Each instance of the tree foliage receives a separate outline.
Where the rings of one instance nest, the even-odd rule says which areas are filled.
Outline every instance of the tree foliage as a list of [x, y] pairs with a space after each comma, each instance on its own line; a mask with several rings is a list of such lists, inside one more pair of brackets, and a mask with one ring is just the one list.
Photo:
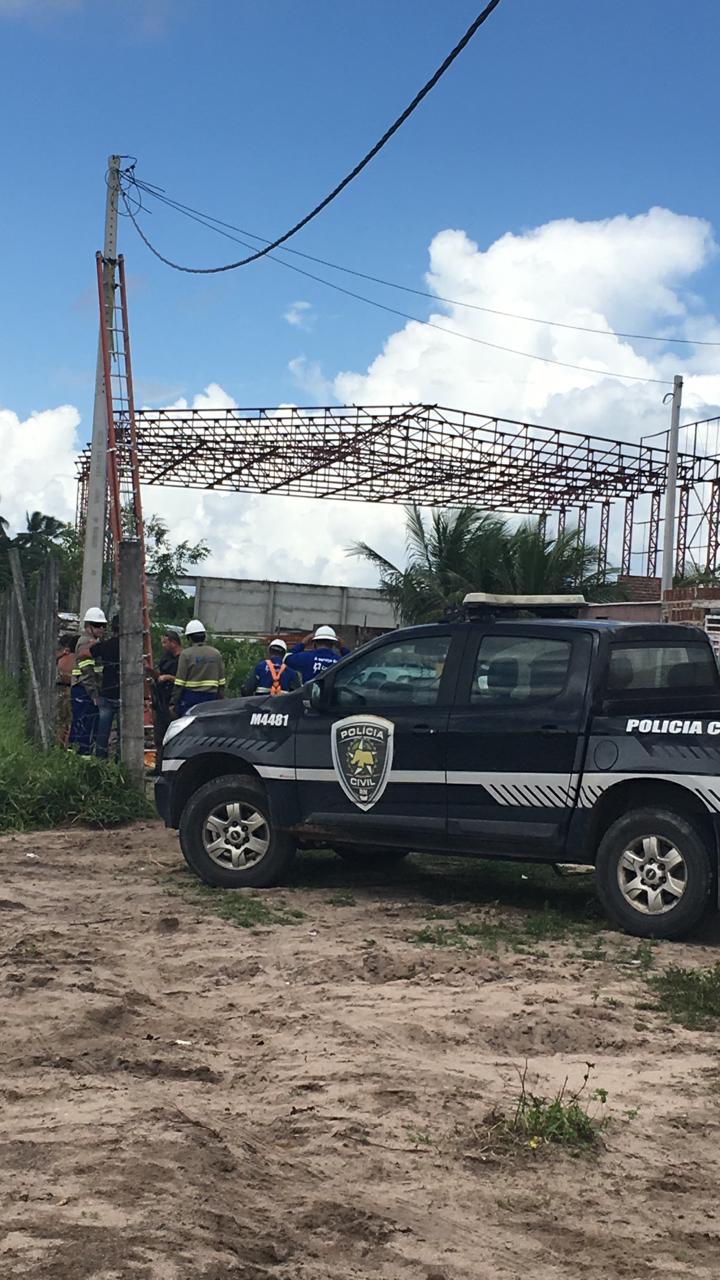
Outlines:
[[11, 573], [7, 552], [11, 546], [17, 548], [26, 585], [30, 591], [49, 554], [53, 554], [59, 561], [59, 608], [64, 611], [76, 611], [79, 603], [79, 591], [82, 568], [82, 543], [79, 535], [73, 526], [39, 511], [26, 514], [26, 526], [12, 538], [8, 537], [9, 522], [0, 516], [0, 590], [4, 590], [10, 583]]
[[489, 592], [523, 594], [550, 594], [574, 592], [607, 597], [608, 589], [597, 570], [598, 548], [580, 545], [577, 530], [568, 530], [554, 538], [546, 533], [540, 521], [531, 519], [512, 527], [506, 519], [469, 505], [452, 511], [433, 509], [428, 523], [419, 507], [413, 505], [406, 508], [406, 567], [400, 568], [363, 541], [348, 548], [348, 554], [364, 558], [379, 570], [381, 589], [394, 608], [399, 621], [409, 624], [437, 621], [449, 607], [460, 604], [469, 592]]
[[193, 615], [193, 601], [182, 588], [180, 580], [187, 575], [190, 568], [202, 562], [210, 554], [210, 548], [204, 540], [194, 544], [185, 540], [173, 546], [169, 536], [169, 527], [163, 519], [153, 514], [145, 523], [146, 553], [146, 565], [148, 574], [155, 576], [155, 588], [153, 592], [153, 612], [155, 619], [165, 625], [186, 623]]

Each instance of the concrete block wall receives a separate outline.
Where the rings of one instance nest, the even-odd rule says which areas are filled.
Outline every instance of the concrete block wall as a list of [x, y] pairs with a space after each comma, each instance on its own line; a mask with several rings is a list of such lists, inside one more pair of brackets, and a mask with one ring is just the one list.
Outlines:
[[293, 632], [304, 634], [323, 623], [330, 624], [345, 635], [355, 637], [359, 632], [375, 633], [391, 629], [397, 625], [393, 611], [377, 589], [198, 576], [184, 580], [185, 589], [195, 588], [195, 613], [211, 630], [224, 634], [248, 636], [266, 636], [271, 634]]

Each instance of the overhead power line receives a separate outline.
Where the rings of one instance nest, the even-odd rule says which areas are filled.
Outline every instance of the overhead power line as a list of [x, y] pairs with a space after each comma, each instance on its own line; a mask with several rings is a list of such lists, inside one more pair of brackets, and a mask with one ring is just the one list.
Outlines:
[[139, 228], [132, 211], [127, 206], [127, 211], [148, 247], [165, 264], [177, 270], [194, 274], [216, 274], [240, 268], [264, 256], [287, 241], [316, 217], [357, 177], [384, 147], [436, 85], [499, 4], [501, 0], [490, 0], [434, 73], [412, 100], [376, 143], [355, 166], [330, 192], [327, 196], [299, 221], [282, 235], [263, 248], [242, 259], [218, 267], [202, 268], [193, 268], [176, 263], [164, 256], [152, 245]]
[[[272, 261], [303, 276], [345, 295], [396, 316], [460, 339], [497, 351], [556, 366], [592, 374], [666, 386], [673, 384], [668, 380], [628, 374], [573, 363], [520, 350], [486, 340], [416, 316], [346, 288], [272, 254], [267, 254]], [[213, 226], [201, 216], [188, 212], [186, 207], [185, 215], [226, 238], [249, 247], [245, 241], [227, 231]], [[126, 196], [126, 207], [129, 215], [144, 241], [148, 243], [131, 210]], [[163, 203], [173, 206], [173, 202], [151, 189], [150, 193]]]
[[[524, 322], [591, 334], [640, 341], [720, 348], [720, 341], [621, 331], [608, 328], [588, 326], [516, 313], [448, 297], [402, 284], [307, 253], [290, 248], [282, 248], [283, 252], [367, 281], [434, 301], [483, 313]], [[141, 191], [214, 230], [225, 228], [268, 246], [268, 253], [272, 245], [266, 238], [205, 213], [167, 196], [163, 189], [133, 177], [132, 184]]]

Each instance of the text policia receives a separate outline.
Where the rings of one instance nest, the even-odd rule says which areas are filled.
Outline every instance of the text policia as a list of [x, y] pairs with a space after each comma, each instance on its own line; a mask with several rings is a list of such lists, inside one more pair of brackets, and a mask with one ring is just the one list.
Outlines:
[[716, 736], [720, 735], [720, 720], [710, 721], [704, 724], [702, 720], [660, 719], [642, 718], [644, 719], [628, 719], [625, 728], [626, 733], [685, 735], [703, 735]]

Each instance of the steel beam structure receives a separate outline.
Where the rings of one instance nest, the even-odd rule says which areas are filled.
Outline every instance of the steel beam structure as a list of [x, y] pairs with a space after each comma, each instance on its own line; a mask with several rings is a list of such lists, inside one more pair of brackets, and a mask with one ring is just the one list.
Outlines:
[[676, 541], [675, 574], [682, 579], [685, 573], [687, 554], [687, 540], [690, 491], [687, 486], [680, 487], [679, 496]]
[[720, 481], [716, 480], [712, 483], [710, 501], [708, 513], [708, 531], [707, 552], [705, 568], [707, 573], [715, 574], [718, 564], [718, 552], [720, 541]]
[[[647, 557], [648, 574], [656, 575], [661, 500], [667, 478], [667, 448], [644, 442], [623, 441], [424, 404], [397, 406], [349, 406], [200, 410], [147, 410], [137, 413], [137, 465], [142, 484], [382, 503], [415, 502], [421, 505], [450, 507], [470, 503], [487, 509], [529, 515], [565, 511], [568, 527], [578, 526], [581, 540], [586, 541], [588, 509], [600, 508], [601, 550], [613, 560], [609, 504], [623, 498], [627, 528], [628, 510], [635, 511], [622, 557], [624, 567], [632, 554], [632, 536], [639, 523], [637, 502], [650, 512]], [[712, 483], [720, 483], [720, 457], [681, 450], [678, 456], [678, 485], [689, 492], [694, 544], [706, 545], [708, 498]], [[79, 482], [88, 473], [88, 452], [79, 459]], [[684, 427], [685, 439], [698, 441], [698, 433]]]
[[649, 526], [647, 554], [647, 577], [656, 577], [660, 517], [661, 491], [658, 489], [652, 493]]
[[625, 499], [623, 530], [623, 543], [622, 548], [621, 571], [622, 575], [631, 575], [633, 522], [635, 498], [630, 496]]

